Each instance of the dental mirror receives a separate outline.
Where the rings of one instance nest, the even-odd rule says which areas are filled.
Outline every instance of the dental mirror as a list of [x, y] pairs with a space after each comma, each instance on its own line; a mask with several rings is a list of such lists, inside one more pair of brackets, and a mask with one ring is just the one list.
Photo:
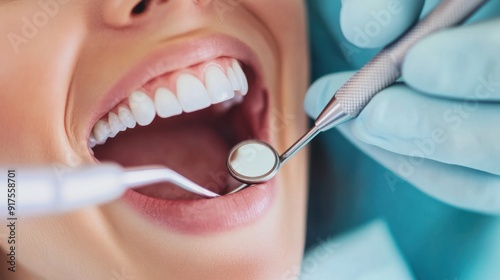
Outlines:
[[257, 140], [248, 140], [240, 143], [231, 150], [228, 157], [227, 166], [230, 173], [236, 180], [249, 184], [253, 184], [262, 183], [271, 179], [277, 172], [280, 166], [280, 158], [278, 153], [267, 143]]
[[240, 143], [233, 148], [230, 152], [227, 161], [227, 166], [232, 177], [244, 184], [226, 194], [232, 194], [240, 191], [251, 185], [266, 182], [275, 176], [279, 168], [302, 148], [308, 144], [315, 136], [321, 132], [320, 127], [314, 126], [305, 134], [291, 146], [280, 156], [276, 150], [267, 143], [257, 140], [247, 140]]

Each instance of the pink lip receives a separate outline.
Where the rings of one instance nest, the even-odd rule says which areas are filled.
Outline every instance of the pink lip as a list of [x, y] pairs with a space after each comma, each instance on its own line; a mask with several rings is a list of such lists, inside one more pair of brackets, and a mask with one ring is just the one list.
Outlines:
[[182, 233], [195, 234], [205, 234], [225, 231], [251, 223], [264, 215], [271, 206], [276, 195], [275, 181], [272, 180], [266, 183], [249, 187], [235, 194], [220, 197], [214, 199], [184, 200], [170, 201], [144, 195], [132, 190], [128, 190], [122, 198], [130, 204], [143, 215], [169, 228]]
[[[212, 199], [186, 200], [166, 200], [145, 195], [129, 189], [122, 198], [126, 202], [142, 215], [174, 231], [191, 234], [205, 234], [225, 231], [251, 223], [264, 215], [271, 207], [276, 195], [275, 179], [266, 183], [253, 186], [235, 194]], [[262, 90], [266, 100], [268, 100], [267, 91], [263, 90], [260, 77], [260, 65], [255, 54], [247, 45], [236, 39], [226, 35], [214, 35], [194, 40], [186, 41], [172, 45], [165, 49], [160, 50], [147, 57], [144, 61], [125, 75], [120, 81], [101, 102], [99, 107], [90, 123], [87, 134], [88, 135], [96, 121], [129, 95], [132, 90], [140, 87], [150, 80], [169, 72], [223, 56], [236, 58], [251, 68], [256, 77], [252, 85], [256, 91]], [[266, 110], [265, 123], [268, 123], [269, 106]], [[257, 134], [258, 138], [267, 138], [266, 136]], [[268, 142], [271, 139], [259, 139]]]

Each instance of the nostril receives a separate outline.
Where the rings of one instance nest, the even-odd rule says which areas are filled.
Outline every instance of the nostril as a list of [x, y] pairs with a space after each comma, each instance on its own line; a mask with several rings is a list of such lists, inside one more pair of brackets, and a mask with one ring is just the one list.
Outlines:
[[151, 1], [152, 0], [141, 0], [133, 9], [131, 13], [133, 14], [131, 15], [138, 15], [143, 14], [147, 10], [149, 5]]

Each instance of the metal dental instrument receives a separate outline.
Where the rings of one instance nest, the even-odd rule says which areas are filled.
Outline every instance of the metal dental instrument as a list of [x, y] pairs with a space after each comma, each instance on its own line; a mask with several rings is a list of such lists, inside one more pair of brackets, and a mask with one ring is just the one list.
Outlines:
[[375, 94], [394, 83], [401, 75], [401, 65], [409, 49], [420, 40], [432, 33], [461, 23], [475, 11], [489, 0], [442, 0], [434, 10], [420, 22], [399, 39], [384, 49], [348, 80], [336, 93], [317, 118], [312, 128], [280, 156], [270, 145], [257, 140], [252, 140], [241, 143], [231, 150], [228, 158], [227, 165], [231, 175], [237, 180], [246, 183], [229, 193], [237, 192], [252, 184], [265, 182], [273, 177], [277, 172], [280, 166], [307, 144], [317, 135], [322, 132], [355, 118]]
[[[98, 164], [74, 169], [67, 172], [53, 168], [33, 169], [21, 169], [16, 171], [14, 183], [16, 187], [14, 192], [7, 192], [7, 184], [0, 185], [0, 192], [7, 194], [14, 193], [15, 195], [10, 202], [16, 215], [28, 216], [61, 213], [93, 205], [107, 203], [119, 198], [129, 188], [133, 188], [161, 182], [167, 182], [172, 183], [188, 191], [207, 198], [215, 198], [219, 195], [203, 188], [177, 173], [162, 166], [148, 166], [136, 168], [124, 168], [116, 164]], [[3, 198], [0, 202], [0, 217], [7, 216], [8, 200]]]

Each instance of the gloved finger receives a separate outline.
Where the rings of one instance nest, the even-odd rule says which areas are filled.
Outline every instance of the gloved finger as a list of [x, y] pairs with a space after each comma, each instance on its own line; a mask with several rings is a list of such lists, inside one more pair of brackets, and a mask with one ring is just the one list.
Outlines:
[[354, 137], [349, 126], [339, 126], [340, 132], [356, 146], [366, 154], [388, 169], [383, 175], [386, 180], [388, 190], [397, 191], [399, 184], [403, 180], [411, 184], [425, 193], [439, 200], [456, 207], [477, 212], [500, 215], [500, 177], [492, 174], [460, 166], [441, 163], [428, 159], [414, 158], [394, 153], [363, 142]]
[[[496, 143], [500, 137], [500, 123], [497, 121], [500, 117], [499, 105], [492, 103], [479, 103], [475, 101], [453, 101], [436, 98], [420, 94], [402, 84], [397, 84], [378, 93], [363, 110], [358, 117], [350, 122], [353, 134], [362, 141], [399, 154], [422, 158], [427, 158], [444, 163], [464, 166], [500, 175], [500, 167], [497, 163], [500, 156], [500, 149]], [[321, 79], [312, 86], [307, 94], [304, 106], [307, 113], [315, 118], [337, 90], [353, 73], [342, 73], [328, 76]]]
[[391, 87], [377, 94], [359, 115], [351, 124], [351, 128], [355, 136], [364, 142], [378, 146], [387, 150], [412, 157], [427, 158], [444, 163], [463, 166], [500, 175], [500, 167], [497, 163], [500, 156], [500, 149], [496, 143], [500, 137], [500, 114], [499, 105], [494, 103], [480, 103], [476, 101], [454, 101], [436, 98], [420, 94], [402, 84]]
[[417, 21], [422, 10], [425, 0], [373, 0], [369, 1], [363, 0], [344, 0], [342, 6], [340, 16], [340, 23], [342, 31], [346, 39], [353, 44], [359, 47], [368, 48], [376, 48], [385, 46], [397, 38]]
[[415, 89], [431, 94], [444, 97], [477, 100], [500, 100], [500, 19], [489, 21], [442, 31], [427, 37], [413, 47], [405, 58], [402, 70], [404, 81]]
[[329, 101], [334, 95], [337, 90], [356, 72], [339, 72], [341, 73], [332, 74], [324, 76], [313, 83], [309, 88], [306, 94], [304, 102], [304, 109], [307, 114], [312, 118], [316, 118]]

